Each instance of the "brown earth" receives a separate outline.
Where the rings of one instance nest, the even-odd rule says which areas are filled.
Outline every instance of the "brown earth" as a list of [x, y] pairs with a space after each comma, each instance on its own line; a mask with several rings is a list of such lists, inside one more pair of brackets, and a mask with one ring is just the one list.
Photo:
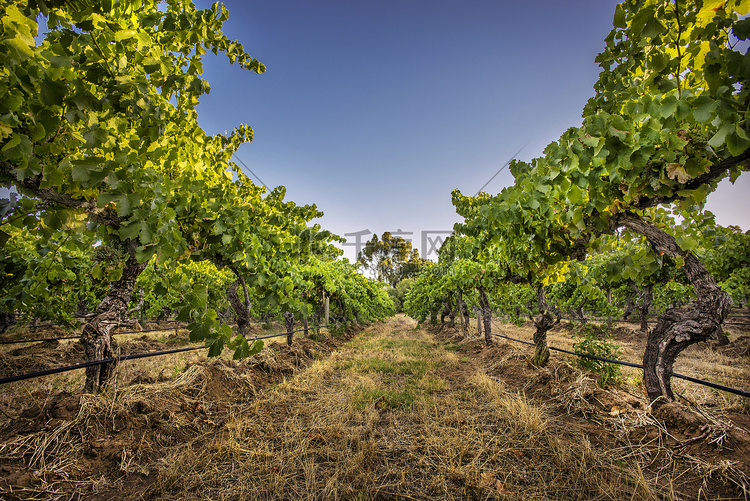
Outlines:
[[[69, 384], [63, 391], [30, 382], [8, 400], [11, 384], [4, 385], [0, 411], [5, 415], [0, 428], [0, 498], [9, 500], [218, 499], [299, 498], [299, 491], [314, 499], [349, 498], [338, 489], [327, 495], [306, 491], [304, 483], [292, 488], [293, 468], [285, 463], [261, 463], [258, 450], [273, 450], [273, 439], [289, 449], [287, 428], [304, 413], [295, 404], [321, 401], [342, 388], [338, 386], [350, 364], [340, 350], [357, 351], [343, 338], [327, 338], [321, 342], [296, 337], [293, 346], [273, 342], [260, 353], [244, 361], [202, 359], [171, 370], [134, 367], [101, 395], [82, 394]], [[489, 346], [454, 329], [435, 326], [415, 332], [413, 320], [400, 316], [367, 329], [352, 341], [375, 334], [410, 340], [426, 336], [452, 363], [439, 363], [427, 374], [440, 382], [424, 394], [463, 403], [477, 389], [466, 383], [480, 373], [507, 394], [526, 400], [533, 411], [542, 413], [563, 446], [575, 452], [583, 440], [604, 458], [610, 457], [615, 466], [601, 466], [603, 478], [615, 478], [620, 467], [629, 473], [621, 491], [587, 491], [558, 474], [535, 473], [533, 462], [545, 459], [520, 445], [506, 446], [503, 462], [469, 471], [450, 470], [442, 484], [424, 477], [432, 470], [437, 478], [441, 457], [430, 457], [425, 436], [413, 430], [434, 426], [458, 434], [471, 424], [481, 430], [483, 421], [491, 420], [491, 408], [481, 418], [471, 415], [471, 406], [454, 416], [446, 412], [432, 424], [423, 416], [410, 422], [409, 405], [391, 404], [385, 394], [362, 406], [348, 409], [355, 428], [332, 435], [312, 416], [301, 435], [322, 464], [349, 455], [339, 443], [350, 443], [357, 434], [386, 436], [397, 428], [403, 433], [381, 448], [382, 463], [370, 458], [358, 475], [360, 499], [747, 499], [750, 495], [750, 421], [748, 402], [710, 408], [682, 403], [670, 403], [652, 412], [639, 385], [623, 385], [602, 389], [593, 376], [571, 366], [571, 358], [556, 357], [542, 370], [528, 363], [533, 347], [498, 341]], [[48, 342], [0, 352], [0, 367], [2, 374], [24, 372], [81, 361], [76, 342]], [[239, 458], [250, 454], [260, 470], [244, 475], [270, 483], [288, 481], [287, 490], [262, 492], [231, 483], [242, 477]], [[732, 363], [749, 371], [748, 337], [738, 337], [728, 347], [716, 348]], [[284, 385], [303, 375], [317, 361], [333, 356], [322, 380], [325, 386]], [[234, 438], [237, 426], [247, 426], [251, 416], [268, 434], [267, 442], [251, 446]], [[120, 343], [125, 354], [171, 348], [175, 345], [144, 336]], [[201, 477], [196, 470], [214, 461], [226, 479]], [[631, 471], [641, 472], [642, 480], [632, 480]], [[375, 488], [367, 482], [388, 477]], [[370, 424], [361, 423], [366, 415], [376, 416]], [[470, 451], [469, 455], [479, 457], [487, 451]], [[415, 469], [412, 477], [398, 469]], [[617, 338], [633, 335], [623, 330]]]

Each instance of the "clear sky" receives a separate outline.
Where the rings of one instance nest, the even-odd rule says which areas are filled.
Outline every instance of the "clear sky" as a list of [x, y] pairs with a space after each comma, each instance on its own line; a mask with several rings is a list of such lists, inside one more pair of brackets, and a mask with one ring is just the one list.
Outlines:
[[[199, 105], [199, 122], [208, 133], [224, 132], [243, 122], [254, 128], [255, 138], [236, 154], [267, 186], [286, 185], [289, 199], [301, 204], [315, 203], [326, 215], [316, 222], [339, 235], [368, 231], [361, 239], [387, 231], [406, 231], [423, 256], [435, 258], [429, 248], [441, 234], [425, 232], [449, 231], [458, 218], [453, 209], [450, 194], [455, 187], [472, 196], [520, 149], [518, 158], [525, 160], [541, 155], [543, 148], [569, 127], [580, 125], [582, 108], [592, 93], [599, 69], [594, 60], [610, 30], [616, 2], [609, 0], [541, 0], [537, 1], [473, 0], [452, 1], [440, 0], [226, 0], [229, 16], [224, 28], [226, 35], [241, 42], [247, 51], [268, 67], [261, 76], [230, 65], [225, 58], [205, 57], [204, 74], [213, 91]], [[727, 181], [708, 201], [720, 225], [736, 224], [750, 230], [750, 175], [745, 174], [733, 187]], [[484, 190], [495, 194], [514, 180], [505, 169]], [[353, 260], [355, 245], [345, 247], [345, 255]], [[199, 8], [210, 3], [197, 0]]]

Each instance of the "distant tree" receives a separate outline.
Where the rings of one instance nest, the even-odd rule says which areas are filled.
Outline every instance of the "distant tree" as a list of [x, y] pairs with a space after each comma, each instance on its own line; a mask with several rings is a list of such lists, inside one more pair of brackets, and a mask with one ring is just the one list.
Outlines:
[[393, 302], [396, 313], [403, 312], [403, 304], [406, 296], [409, 292], [416, 279], [415, 276], [401, 279], [395, 287], [390, 287], [386, 290], [388, 294]]
[[398, 279], [400, 284], [403, 280], [416, 277], [420, 270], [422, 268], [432, 261], [420, 258], [418, 249], [413, 249], [409, 256], [408, 260], [400, 267]]
[[395, 236], [389, 232], [384, 232], [380, 240], [376, 234], [365, 244], [365, 248], [359, 253], [357, 261], [359, 265], [373, 273], [378, 280], [388, 283], [394, 288], [401, 279], [415, 276], [421, 267], [427, 260], [419, 258], [418, 250], [412, 248], [412, 243], [399, 236]]

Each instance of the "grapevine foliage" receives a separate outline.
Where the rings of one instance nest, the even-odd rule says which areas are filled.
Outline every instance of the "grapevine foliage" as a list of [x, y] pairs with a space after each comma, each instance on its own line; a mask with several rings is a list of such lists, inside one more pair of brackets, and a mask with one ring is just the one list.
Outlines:
[[[566, 279], [577, 287], [554, 292], [559, 300], [575, 289], [581, 297], [568, 297], [567, 301], [603, 301], [596, 289], [606, 274], [610, 279], [616, 274], [646, 288], [665, 281], [669, 269], [681, 269], [697, 298], [693, 305], [666, 311], [650, 334], [644, 360], [644, 383], [652, 399], [673, 399], [668, 380], [674, 358], [689, 345], [715, 335], [728, 312], [730, 301], [698, 258], [699, 240], [686, 224], [679, 228], [666, 213], [673, 210], [689, 221], [698, 221], [707, 196], [726, 176], [733, 180], [750, 166], [748, 127], [750, 70], [746, 41], [750, 35], [749, 2], [745, 0], [629, 0], [616, 7], [612, 31], [605, 39], [605, 48], [596, 60], [602, 68], [592, 97], [584, 107], [582, 125], [568, 129], [531, 162], [514, 161], [509, 165], [516, 182], [496, 195], [465, 196], [455, 190], [452, 201], [465, 221], [454, 228], [471, 242], [464, 257], [481, 265], [493, 261], [500, 272], [497, 281], [524, 281], [536, 289], [540, 314], [536, 321], [534, 364], [546, 363], [546, 330], [553, 324], [544, 289]], [[607, 235], [616, 235], [622, 228], [638, 236], [631, 248], [596, 265], [591, 261], [571, 265], [600, 248]], [[604, 274], [588, 283], [588, 269], [604, 265]], [[724, 286], [732, 290], [737, 280], [727, 277]]]
[[[19, 194], [0, 203], [0, 244], [4, 249], [3, 307], [10, 313], [23, 306], [30, 315], [52, 316], [29, 304], [57, 306], [68, 316], [72, 306], [55, 304], [73, 286], [86, 293], [91, 313], [81, 336], [89, 360], [111, 357], [115, 341], [110, 334], [131, 314], [133, 293], [140, 285], [149, 285], [147, 309], [175, 308], [179, 319], [189, 323], [192, 340], [204, 340], [212, 356], [228, 345], [239, 357], [253, 352], [243, 336], [234, 334], [216, 311], [226, 308], [227, 283], [242, 283], [245, 307], [265, 311], [287, 311], [303, 314], [307, 307], [301, 291], [308, 286], [301, 268], [313, 255], [326, 255], [328, 243], [336, 237], [309, 222], [323, 214], [315, 207], [286, 201], [283, 186], [269, 192], [253, 184], [230, 159], [240, 145], [252, 139], [252, 128], [240, 124], [227, 134], [208, 135], [199, 127], [196, 106], [211, 87], [201, 76], [204, 56], [224, 54], [230, 63], [260, 74], [266, 67], [247, 53], [241, 44], [226, 37], [221, 30], [229, 12], [219, 2], [201, 11], [190, 1], [131, 0], [92, 2], [2, 0], [0, 55], [0, 184]], [[87, 371], [87, 389], [97, 389], [112, 371], [98, 367]], [[354, 289], [341, 291], [364, 302], [367, 286], [356, 283]], [[100, 248], [107, 259], [98, 259], [92, 249]], [[16, 286], [11, 280], [20, 279], [32, 289]]]

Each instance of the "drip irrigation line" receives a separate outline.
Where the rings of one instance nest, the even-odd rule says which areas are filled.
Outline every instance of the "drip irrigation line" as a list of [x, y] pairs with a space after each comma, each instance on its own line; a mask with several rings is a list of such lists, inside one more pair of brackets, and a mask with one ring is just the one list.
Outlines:
[[[20, 340], [0, 341], [0, 345], [9, 344], [13, 344], [32, 343], [50, 341], [63, 340], [76, 339], [80, 338], [80, 334], [75, 336], [71, 336], [52, 338], [48, 338], [28, 340]], [[174, 327], [172, 328], [163, 328], [140, 330], [115, 332], [111, 335], [120, 335], [167, 331], [173, 330], [184, 329], [186, 327]], [[300, 332], [306, 329], [302, 329], [293, 332]], [[256, 338], [260, 340], [265, 338]], [[273, 335], [269, 337], [277, 337]], [[261, 321], [256, 323], [262, 323]], [[285, 335], [285, 333], [279, 335]]]
[[177, 330], [185, 327], [173, 327], [171, 328], [166, 328], [148, 329], [144, 330], [126, 331], [116, 332], [112, 335], [120, 335], [131, 334], [144, 333], [155, 332], [166, 331]]
[[[197, 346], [137, 354], [128, 355], [114, 358], [109, 358], [96, 361], [86, 362], [70, 366], [61, 367], [1, 378], [0, 379], [0, 384], [2, 384], [70, 371], [117, 361], [129, 360], [159, 356], [207, 348], [205, 345]], [[295, 333], [311, 329], [302, 328], [291, 332], [286, 332], [256, 337], [252, 338], [252, 341], [284, 336]], [[249, 342], [251, 339], [246, 338]]]
[[[48, 327], [60, 327], [60, 324], [49, 322], [50, 323], [45, 323], [33, 325], [33, 324], [27, 326], [28, 329], [34, 330], [43, 328]], [[161, 321], [149, 320], [145, 320], [144, 322], [159, 324], [164, 324], [168, 323], [181, 322], [178, 320], [165, 320]], [[91, 318], [84, 316], [75, 316], [72, 318], [82, 319]]]
[[[699, 384], [723, 391], [735, 394], [746, 398], [750, 398], [750, 392], [745, 391], [733, 388], [688, 376], [673, 372], [672, 377], [681, 378]], [[550, 350], [556, 351], [580, 357], [587, 358], [630, 367], [643, 369], [643, 365], [634, 363], [605, 358], [591, 355], [576, 353], [571, 351], [549, 346]], [[507, 336], [492, 333], [491, 335], [517, 342], [530, 345], [534, 345], [534, 343], [517, 339], [511, 338]]]

